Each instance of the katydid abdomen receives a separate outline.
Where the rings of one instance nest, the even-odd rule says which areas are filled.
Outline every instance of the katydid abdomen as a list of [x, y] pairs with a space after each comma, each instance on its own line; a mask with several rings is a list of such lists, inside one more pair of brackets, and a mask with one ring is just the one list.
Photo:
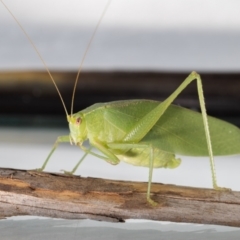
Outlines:
[[[120, 160], [132, 165], [146, 167], [150, 168], [149, 167], [149, 150], [144, 148], [132, 148], [132, 149], [128, 151], [121, 155], [117, 155], [117, 156]], [[175, 154], [163, 151], [159, 148], [153, 147], [153, 168], [175, 168], [179, 166], [181, 162], [181, 160], [175, 158]]]

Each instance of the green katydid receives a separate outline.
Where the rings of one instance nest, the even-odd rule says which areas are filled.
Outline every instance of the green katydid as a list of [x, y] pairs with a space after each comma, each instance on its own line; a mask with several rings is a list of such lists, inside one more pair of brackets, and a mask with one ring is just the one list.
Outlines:
[[[67, 111], [64, 102], [51, 74], [41, 56], [31, 40], [13, 14], [8, 10], [22, 29], [39, 56], [46, 68], [57, 90], [63, 105], [67, 118], [69, 124], [70, 134], [66, 136], [59, 136], [42, 167], [38, 170], [43, 171], [52, 155], [60, 142], [69, 142], [74, 144], [81, 148], [85, 153], [74, 169], [69, 173], [73, 174], [79, 165], [89, 153], [116, 166], [121, 160], [133, 165], [148, 167], [149, 171], [147, 194], [147, 199], [152, 205], [154, 203], [150, 196], [153, 168], [175, 168], [180, 165], [181, 160], [176, 158], [174, 154], [179, 154], [189, 156], [209, 156], [212, 176], [213, 188], [218, 190], [223, 188], [218, 187], [216, 178], [213, 155], [217, 156], [239, 154], [240, 132], [239, 128], [231, 124], [212, 117], [207, 117], [204, 99], [201, 79], [199, 74], [192, 72], [183, 82], [165, 101], [161, 102], [146, 100], [130, 100], [105, 103], [97, 103], [79, 112], [73, 114], [73, 105], [76, 86], [82, 66], [81, 63], [74, 87], [70, 116]], [[176, 97], [195, 79], [197, 83], [197, 88], [201, 110], [201, 114], [172, 104]], [[106, 7], [96, 27], [82, 61], [83, 62], [89, 47], [93, 39], [97, 29], [106, 11]], [[82, 145], [87, 139], [92, 147], [87, 148]], [[93, 152], [93, 148], [97, 149], [100, 153]], [[5, 6], [8, 9], [2, 0], [0, 0]]]

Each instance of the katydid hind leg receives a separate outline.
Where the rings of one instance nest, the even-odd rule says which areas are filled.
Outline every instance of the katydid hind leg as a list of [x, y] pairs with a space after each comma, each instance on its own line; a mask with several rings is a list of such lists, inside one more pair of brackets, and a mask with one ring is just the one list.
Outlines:
[[66, 136], [59, 136], [53, 146], [51, 150], [43, 164], [41, 168], [36, 169], [36, 170], [42, 172], [40, 171], [45, 171], [43, 170], [47, 167], [46, 166], [48, 163], [52, 155], [58, 146], [59, 143], [67, 142], [71, 142], [70, 141], [69, 135], [64, 135]]
[[212, 147], [209, 129], [208, 121], [206, 111], [204, 98], [203, 93], [202, 82], [199, 74], [192, 72], [182, 83], [166, 100], [162, 102], [155, 108], [147, 114], [134, 125], [132, 129], [128, 132], [122, 142], [139, 142], [149, 131], [156, 123], [176, 98], [192, 81], [197, 80], [197, 87], [200, 105], [201, 110], [203, 119], [204, 129], [206, 137], [207, 145], [209, 154], [212, 177], [213, 188], [218, 190], [223, 188], [218, 187], [216, 178]]
[[225, 188], [218, 187], [217, 182], [215, 170], [215, 165], [213, 155], [211, 139], [210, 134], [209, 127], [206, 110], [203, 92], [202, 82], [201, 78], [199, 74], [193, 71], [183, 82], [163, 103], [163, 107], [166, 111], [167, 108], [173, 101], [190, 83], [195, 80], [197, 81], [197, 88], [200, 105], [203, 121], [204, 128], [207, 144], [210, 162], [211, 171], [213, 188], [217, 190], [220, 190]]

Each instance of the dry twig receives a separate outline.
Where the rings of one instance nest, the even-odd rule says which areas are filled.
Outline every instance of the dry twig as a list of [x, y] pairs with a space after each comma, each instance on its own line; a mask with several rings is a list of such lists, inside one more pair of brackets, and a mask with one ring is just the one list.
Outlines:
[[147, 183], [116, 181], [92, 178], [82, 178], [78, 176], [68, 176], [59, 174], [47, 173], [41, 173], [33, 171], [6, 169], [1, 168], [0, 171], [0, 218], [21, 215], [34, 215], [58, 218], [77, 219], [87, 218], [91, 219], [116, 222], [131, 218], [132, 219], [145, 219], [167, 221], [196, 223], [215, 224], [233, 226], [240, 226], [240, 192], [221, 191], [217, 191], [210, 189], [203, 189], [177, 186], [173, 185], [157, 184], [152, 184], [152, 198], [160, 204], [155, 208], [146, 202], [146, 193]]

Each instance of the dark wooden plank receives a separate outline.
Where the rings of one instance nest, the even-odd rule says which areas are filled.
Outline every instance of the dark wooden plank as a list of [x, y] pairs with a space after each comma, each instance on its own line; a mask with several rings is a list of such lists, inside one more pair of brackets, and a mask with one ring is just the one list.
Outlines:
[[[167, 97], [179, 86], [189, 73], [171, 73], [149, 72], [125, 72], [113, 71], [111, 72], [83, 72], [80, 77], [79, 83], [77, 88], [74, 108], [75, 112], [83, 109], [97, 102], [106, 102], [125, 99], [146, 99], [163, 100]], [[34, 71], [32, 72], [0, 72], [0, 103], [1, 115], [0, 124], [8, 124], [9, 120], [4, 121], [4, 117], [12, 116], [17, 118], [21, 116], [27, 121], [26, 116], [36, 125], [39, 121], [32, 121], [40, 116], [46, 116], [50, 120], [56, 118], [54, 124], [60, 119], [62, 124], [65, 124], [65, 115], [60, 101], [56, 91], [47, 73]], [[239, 109], [240, 101], [240, 74], [218, 73], [201, 74], [208, 113], [210, 115], [227, 120], [237, 125], [240, 125], [240, 113]], [[71, 99], [73, 86], [76, 75], [76, 72], [52, 72], [60, 89], [67, 107], [70, 109]], [[175, 103], [191, 109], [199, 110], [199, 104], [196, 87], [196, 84], [191, 83], [177, 99]], [[25, 125], [31, 125], [30, 121]], [[38, 125], [42, 125], [41, 120]]]

